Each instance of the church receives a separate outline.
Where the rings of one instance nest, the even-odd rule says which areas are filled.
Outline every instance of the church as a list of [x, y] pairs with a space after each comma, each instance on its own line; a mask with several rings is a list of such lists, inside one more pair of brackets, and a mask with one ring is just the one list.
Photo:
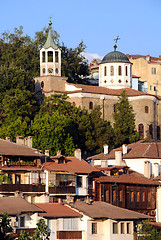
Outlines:
[[53, 94], [67, 94], [72, 105], [83, 107], [90, 111], [97, 105], [101, 105], [103, 119], [113, 122], [113, 113], [115, 110], [115, 106], [122, 91], [125, 90], [128, 97], [129, 101], [133, 108], [135, 113], [135, 120], [136, 128], [139, 133], [141, 138], [146, 138], [150, 133], [152, 139], [160, 140], [161, 114], [161, 97], [135, 90], [131, 88], [132, 76], [132, 64], [124, 53], [117, 51], [117, 45], [114, 46], [114, 50], [106, 54], [99, 65], [99, 86], [86, 85], [67, 83], [67, 77], [61, 75], [61, 50], [54, 42], [52, 36], [52, 24], [50, 20], [49, 25], [49, 30], [47, 39], [45, 44], [40, 51], [40, 76], [34, 78], [35, 82], [35, 91], [41, 102], [41, 97], [42, 95], [47, 97]]

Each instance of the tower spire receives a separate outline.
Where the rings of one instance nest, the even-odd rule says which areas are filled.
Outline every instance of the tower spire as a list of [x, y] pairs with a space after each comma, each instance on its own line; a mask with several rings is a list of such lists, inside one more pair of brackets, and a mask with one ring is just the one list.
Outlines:
[[117, 47], [117, 45], [116, 45], [118, 40], [120, 40], [119, 36], [118, 35], [116, 39], [114, 39], [115, 43], [114, 47], [114, 51], [116, 51]]
[[51, 16], [50, 18], [49, 25], [48, 30], [49, 28], [48, 35], [48, 36], [43, 48], [46, 49], [50, 47], [51, 47], [56, 50], [58, 47], [54, 42], [53, 40], [52, 31], [52, 27]]

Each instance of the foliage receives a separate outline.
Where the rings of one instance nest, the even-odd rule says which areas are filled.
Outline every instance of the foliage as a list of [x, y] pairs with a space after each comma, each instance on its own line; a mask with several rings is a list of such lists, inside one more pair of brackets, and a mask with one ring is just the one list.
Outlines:
[[149, 221], [145, 221], [142, 226], [141, 231], [140, 229], [138, 240], [161, 240], [161, 231], [158, 232], [155, 228], [153, 228]]
[[32, 240], [49, 240], [50, 234], [50, 232], [48, 232], [47, 225], [45, 223], [44, 219], [40, 219], [37, 224], [37, 227], [35, 231], [34, 232]]
[[139, 138], [139, 136], [136, 130], [135, 129], [135, 115], [132, 107], [129, 103], [125, 90], [124, 89], [120, 95], [118, 103], [116, 105], [116, 109], [113, 115], [114, 121], [114, 126], [115, 142], [115, 146], [120, 146], [124, 143], [128, 144], [137, 141]]
[[23, 231], [21, 231], [19, 236], [18, 239], [19, 240], [32, 240], [32, 239], [29, 234], [29, 232]]
[[0, 220], [0, 239], [3, 240], [8, 240], [12, 239], [12, 230], [13, 232], [11, 225], [10, 226], [11, 219], [8, 215], [7, 213], [3, 213]]

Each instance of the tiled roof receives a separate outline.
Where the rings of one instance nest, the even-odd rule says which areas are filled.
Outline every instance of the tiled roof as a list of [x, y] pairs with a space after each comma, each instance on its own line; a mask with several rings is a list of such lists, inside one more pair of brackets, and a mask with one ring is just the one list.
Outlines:
[[76, 211], [75, 211], [69, 207], [61, 204], [59, 203], [39, 203], [35, 204], [35, 205], [45, 211], [44, 213], [40, 213], [39, 215], [47, 218], [51, 218], [66, 217], [82, 217], [82, 214], [81, 214]]
[[139, 76], [133, 75], [132, 74], [132, 78], [141, 78]]
[[[80, 160], [74, 157], [65, 157], [65, 163], [47, 162], [43, 164], [44, 168], [50, 171], [60, 171], [73, 173], [77, 173], [84, 174], [82, 173], [88, 174], [94, 171], [98, 171], [98, 170], [89, 164], [85, 161], [84, 160]], [[55, 156], [54, 159], [55, 160], [56, 160]]]
[[145, 177], [141, 174], [137, 172], [132, 171], [127, 174], [118, 175], [114, 176], [102, 176], [96, 179], [97, 182], [104, 183], [119, 183], [137, 185], [153, 185], [157, 186], [161, 184], [157, 181], [152, 180]]
[[108, 155], [104, 155], [104, 153], [99, 153], [101, 154], [97, 154], [93, 156], [88, 157], [87, 159], [90, 160], [108, 160]]
[[99, 202], [101, 201], [95, 202], [91, 203], [93, 204], [88, 204], [82, 201], [77, 201], [79, 202], [71, 203], [70, 206], [78, 210], [84, 214], [94, 219], [99, 219], [97, 218], [104, 219], [111, 219], [118, 220], [116, 219], [125, 220], [145, 219], [150, 218], [150, 217], [143, 214], [139, 213], [126, 209], [115, 206], [105, 202]]
[[103, 87], [89, 85], [77, 84], [71, 84], [74, 85], [77, 89], [78, 87], [78, 90], [76, 89], [72, 91], [65, 91], [65, 93], [69, 94], [80, 92], [88, 93], [99, 94], [111, 95], [116, 96], [120, 96], [120, 94], [121, 94], [123, 90], [127, 90], [126, 91], [128, 97], [137, 96], [142, 96], [144, 95], [153, 96], [153, 95], [143, 92], [135, 90], [130, 88], [120, 89], [111, 89]]
[[160, 65], [161, 61], [161, 58], [153, 57], [149, 55], [150, 56], [144, 55], [128, 55], [127, 53], [127, 56], [130, 60], [130, 58], [135, 59], [142, 58], [146, 59], [146, 57], [149, 57], [149, 63], [159, 63]]
[[[125, 155], [123, 155], [123, 159], [135, 158], [145, 158], [156, 159], [160, 159], [161, 157], [161, 142], [150, 142], [138, 141], [138, 142], [130, 144], [127, 145], [127, 154]], [[115, 157], [115, 151], [122, 150], [122, 147], [118, 147], [120, 148], [113, 149], [108, 155], [108, 159], [114, 159]]]
[[0, 215], [2, 215], [2, 213], [7, 212], [9, 216], [10, 215], [13, 216], [13, 215], [17, 215], [25, 213], [43, 212], [43, 210], [36, 206], [30, 203], [26, 200], [19, 197], [0, 197]]
[[21, 145], [20, 145], [16, 143], [12, 142], [2, 139], [0, 139], [0, 155], [13, 156], [24, 156], [37, 157], [44, 156], [44, 154], [37, 153], [37, 150], [36, 149]]

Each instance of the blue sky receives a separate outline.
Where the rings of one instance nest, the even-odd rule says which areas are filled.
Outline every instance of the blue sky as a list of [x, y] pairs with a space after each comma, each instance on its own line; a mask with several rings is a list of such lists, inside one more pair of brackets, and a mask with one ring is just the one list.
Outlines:
[[27, 34], [34, 38], [34, 32], [42, 30], [43, 27], [48, 25], [49, 17], [52, 15], [53, 27], [60, 35], [60, 41], [63, 41], [66, 46], [71, 47], [76, 47], [82, 39], [87, 47], [86, 52], [95, 56], [103, 56], [113, 50], [114, 40], [119, 34], [120, 40], [118, 43], [118, 50], [123, 52], [126, 54], [149, 54], [152, 56], [157, 56], [161, 55], [161, 0], [97, 0], [26, 0], [0, 0], [0, 33], [1, 33], [7, 30], [13, 32], [14, 28], [22, 25], [24, 28], [24, 34]]

